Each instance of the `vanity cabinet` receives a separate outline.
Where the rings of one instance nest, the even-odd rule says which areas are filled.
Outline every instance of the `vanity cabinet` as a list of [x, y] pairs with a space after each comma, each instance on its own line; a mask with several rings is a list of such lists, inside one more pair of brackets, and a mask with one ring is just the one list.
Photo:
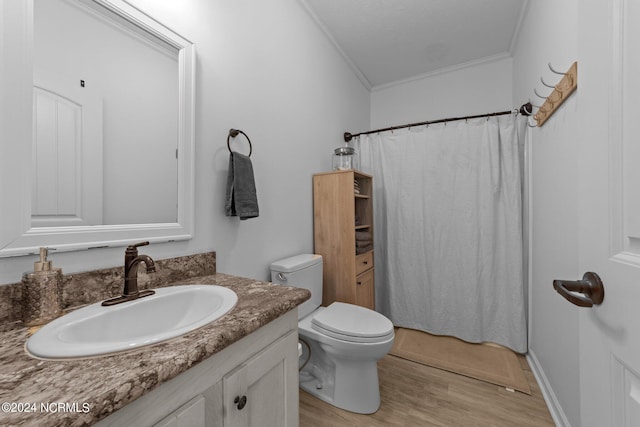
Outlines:
[[154, 427], [181, 427], [202, 426], [206, 425], [205, 406], [205, 398], [199, 394], [197, 397], [193, 399], [182, 407], [178, 409], [158, 423], [156, 423]]
[[271, 426], [294, 427], [299, 426], [298, 399], [297, 309], [294, 309], [242, 339], [191, 368], [99, 422], [97, 426], [121, 426], [125, 425], [165, 427], [218, 427]]
[[373, 231], [372, 176], [356, 170], [344, 170], [317, 174], [313, 176], [314, 218], [314, 252], [323, 256], [323, 305], [327, 306], [335, 301], [351, 303], [375, 310]]
[[[287, 422], [286, 416], [288, 403], [286, 397], [287, 362], [285, 358], [286, 348], [293, 346], [297, 347], [297, 336], [289, 334], [270, 346], [262, 352], [253, 357], [223, 378], [224, 426], [285, 426], [293, 424]], [[295, 388], [299, 387], [296, 381]]]

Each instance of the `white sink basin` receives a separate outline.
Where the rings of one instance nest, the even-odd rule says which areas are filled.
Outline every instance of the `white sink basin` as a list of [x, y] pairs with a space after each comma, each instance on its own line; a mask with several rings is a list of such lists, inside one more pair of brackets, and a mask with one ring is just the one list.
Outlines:
[[94, 356], [129, 350], [153, 344], [179, 336], [205, 325], [221, 317], [233, 308], [238, 300], [234, 291], [224, 287], [213, 285], [183, 285], [154, 289], [156, 294], [113, 306], [105, 307], [98, 303], [81, 308], [57, 319], [44, 326], [27, 341], [26, 350], [33, 356], [46, 359], [61, 359]]

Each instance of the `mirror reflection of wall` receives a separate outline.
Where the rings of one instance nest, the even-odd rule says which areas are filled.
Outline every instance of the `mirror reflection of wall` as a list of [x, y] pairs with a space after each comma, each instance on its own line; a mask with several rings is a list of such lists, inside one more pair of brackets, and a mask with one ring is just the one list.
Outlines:
[[177, 195], [178, 183], [177, 162], [178, 120], [178, 51], [153, 37], [115, 20], [111, 20], [77, 0], [34, 0], [34, 161], [35, 166], [32, 226], [169, 223], [177, 221]]

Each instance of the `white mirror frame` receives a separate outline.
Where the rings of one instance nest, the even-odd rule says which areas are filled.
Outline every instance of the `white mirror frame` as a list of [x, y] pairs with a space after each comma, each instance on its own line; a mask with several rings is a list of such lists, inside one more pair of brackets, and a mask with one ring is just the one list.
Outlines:
[[[143, 29], [177, 49], [179, 53], [178, 196], [177, 222], [173, 223], [31, 228], [31, 148], [32, 134], [33, 4], [31, 0], [1, 0], [0, 5], [0, 77], [0, 257], [16, 256], [37, 253], [39, 247], [54, 248], [59, 251], [79, 250], [100, 247], [121, 246], [140, 241], [162, 242], [191, 239], [193, 235], [194, 215], [194, 144], [195, 77], [195, 48], [193, 44], [123, 0], [90, 0], [122, 17], [133, 25]], [[127, 191], [144, 191], [133, 184]]]

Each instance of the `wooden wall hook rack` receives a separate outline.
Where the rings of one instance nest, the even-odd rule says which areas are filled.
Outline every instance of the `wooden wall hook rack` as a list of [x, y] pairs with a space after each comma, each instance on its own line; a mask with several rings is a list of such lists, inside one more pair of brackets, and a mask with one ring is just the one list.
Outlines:
[[554, 88], [550, 95], [546, 99], [543, 105], [538, 110], [534, 116], [538, 127], [541, 127], [553, 114], [559, 107], [577, 88], [577, 62], [574, 62], [569, 69], [564, 75], [558, 84]]

